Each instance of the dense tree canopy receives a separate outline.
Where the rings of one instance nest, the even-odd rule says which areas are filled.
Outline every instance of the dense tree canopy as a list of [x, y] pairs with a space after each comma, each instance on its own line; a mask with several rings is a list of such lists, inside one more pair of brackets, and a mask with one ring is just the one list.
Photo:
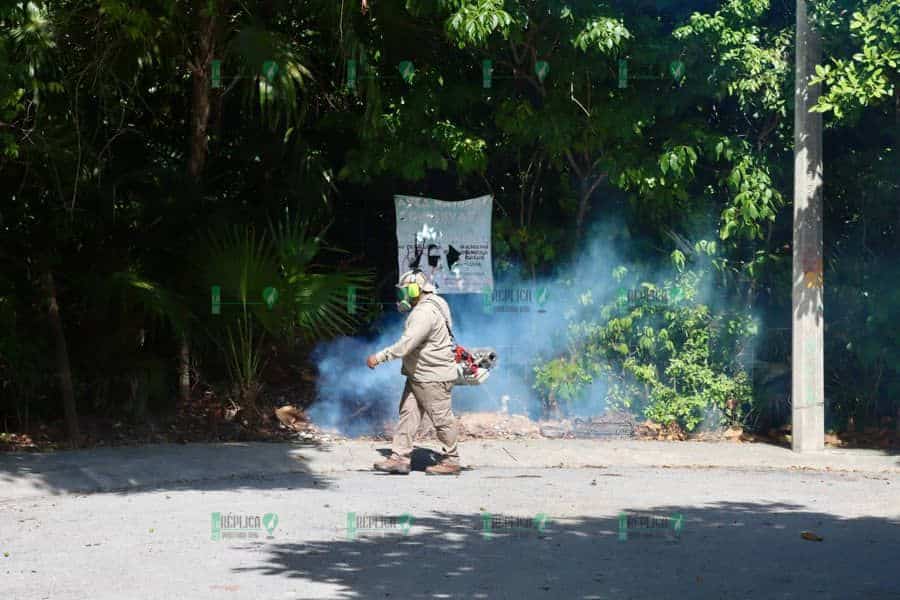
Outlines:
[[[187, 1], [63, 0], [12, 3], [0, 8], [0, 187], [0, 412], [9, 418], [50, 417], [64, 404], [81, 413], [143, 414], [173, 409], [177, 392], [199, 383], [227, 386], [226, 396], [253, 403], [276, 345], [302, 355], [318, 340], [365, 329], [377, 320], [378, 309], [348, 310], [345, 289], [352, 284], [369, 300], [383, 299], [394, 273], [392, 193], [417, 193], [450, 200], [493, 193], [495, 272], [524, 280], [554, 277], [610, 222], [617, 226], [609, 241], [622, 261], [608, 272], [621, 285], [684, 289], [686, 299], [676, 307], [640, 305], [621, 310], [613, 296], [582, 302], [569, 327], [567, 352], [537, 359], [531, 381], [549, 407], [577, 403], [592, 380], [610, 381], [608, 400], [654, 419], [694, 428], [710, 406], [750, 427], [780, 424], [790, 407], [790, 274], [794, 8], [767, 0], [621, 1], [551, 0]], [[814, 22], [824, 34], [826, 60], [816, 69], [825, 121], [826, 394], [830, 428], [894, 417], [900, 407], [900, 292], [896, 288], [900, 174], [900, 3], [896, 0], [818, 0], [812, 4]], [[227, 289], [227, 320], [210, 316], [209, 287], [223, 281]], [[283, 300], [268, 311], [258, 290], [276, 286]]]

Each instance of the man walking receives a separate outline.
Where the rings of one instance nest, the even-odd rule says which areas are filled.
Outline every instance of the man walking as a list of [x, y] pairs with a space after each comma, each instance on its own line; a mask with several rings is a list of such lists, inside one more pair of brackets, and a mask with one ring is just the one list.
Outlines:
[[367, 365], [373, 369], [378, 365], [402, 357], [402, 374], [407, 377], [399, 408], [399, 419], [392, 442], [392, 455], [386, 460], [375, 463], [374, 469], [390, 473], [409, 474], [411, 466], [410, 457], [413, 447], [413, 438], [420, 424], [423, 412], [429, 416], [435, 427], [438, 438], [444, 446], [444, 458], [440, 463], [426, 468], [426, 473], [433, 475], [457, 475], [460, 471], [457, 443], [458, 429], [451, 407], [451, 391], [457, 376], [457, 370], [451, 333], [452, 324], [449, 306], [446, 301], [438, 296], [434, 286], [420, 270], [413, 270], [402, 275], [397, 286], [398, 309], [402, 312], [410, 312], [405, 324], [404, 333], [395, 344], [367, 358]]

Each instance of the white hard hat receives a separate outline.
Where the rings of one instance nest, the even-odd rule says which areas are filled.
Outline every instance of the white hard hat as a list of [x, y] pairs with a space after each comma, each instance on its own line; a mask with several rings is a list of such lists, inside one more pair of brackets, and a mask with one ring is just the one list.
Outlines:
[[433, 283], [428, 278], [425, 273], [419, 270], [411, 270], [401, 275], [398, 283], [396, 287], [402, 287], [415, 282], [423, 292], [434, 293], [436, 289]]

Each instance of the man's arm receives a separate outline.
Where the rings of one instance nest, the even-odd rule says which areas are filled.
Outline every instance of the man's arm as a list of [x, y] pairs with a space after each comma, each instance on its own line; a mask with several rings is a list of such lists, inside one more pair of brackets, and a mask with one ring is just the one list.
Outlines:
[[412, 313], [402, 336], [396, 343], [371, 356], [367, 361], [371, 369], [378, 364], [401, 358], [422, 344], [430, 333], [432, 326], [431, 314], [420, 310]]

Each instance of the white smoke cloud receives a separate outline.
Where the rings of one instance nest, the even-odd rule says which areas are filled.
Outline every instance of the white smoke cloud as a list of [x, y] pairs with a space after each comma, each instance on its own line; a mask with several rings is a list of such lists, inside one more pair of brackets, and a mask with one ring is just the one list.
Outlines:
[[[599, 310], [601, 304], [614, 297], [619, 285], [612, 277], [612, 271], [620, 263], [611, 248], [611, 241], [624, 230], [611, 225], [589, 244], [571, 267], [552, 279], [524, 280], [512, 277], [499, 277], [495, 283], [493, 313], [486, 313], [483, 294], [448, 294], [443, 296], [451, 306], [457, 343], [467, 347], [494, 347], [498, 352], [499, 362], [486, 383], [480, 386], [457, 386], [453, 393], [454, 411], [499, 411], [505, 404], [510, 412], [538, 416], [541, 410], [541, 400], [531, 384], [532, 367], [537, 360], [555, 357], [564, 352], [568, 322], [583, 311]], [[319, 373], [317, 399], [309, 411], [313, 420], [322, 426], [338, 429], [350, 435], [367, 433], [382, 420], [396, 418], [404, 381], [398, 360], [370, 370], [365, 364], [366, 356], [395, 342], [402, 333], [403, 319], [391, 314], [381, 325], [382, 333], [374, 338], [343, 338], [321, 344], [314, 354]], [[605, 382], [595, 382], [591, 388], [588, 400], [577, 407], [578, 414], [599, 414], [605, 407]]]

